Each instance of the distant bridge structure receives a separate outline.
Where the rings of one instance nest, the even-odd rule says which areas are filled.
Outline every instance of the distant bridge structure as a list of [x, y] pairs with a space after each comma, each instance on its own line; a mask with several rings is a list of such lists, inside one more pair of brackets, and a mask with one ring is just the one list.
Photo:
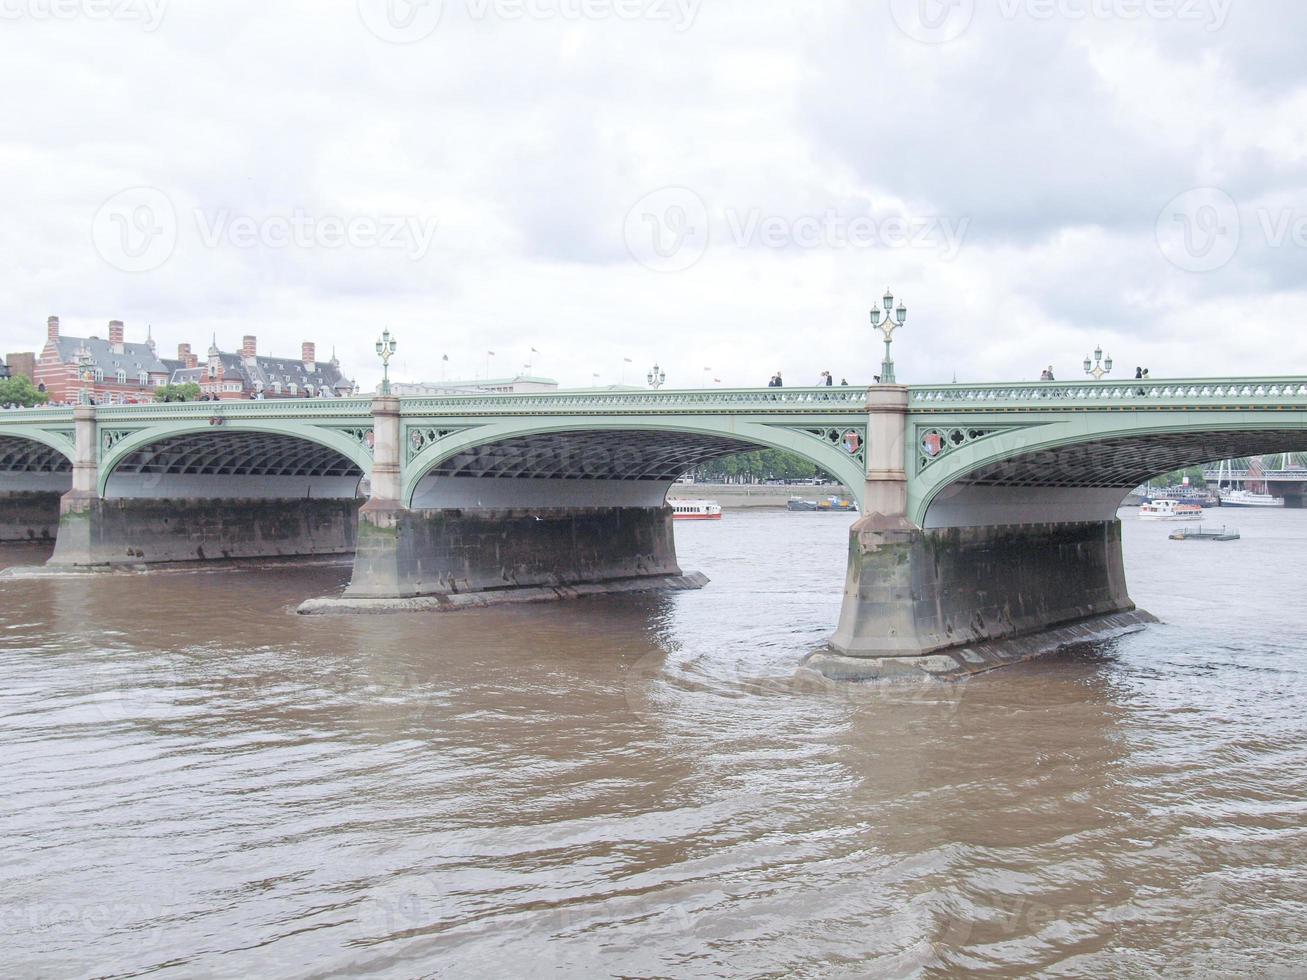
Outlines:
[[1095, 382], [558, 393], [47, 408], [0, 412], [0, 538], [54, 538], [54, 568], [353, 553], [355, 569], [344, 599], [355, 606], [426, 597], [436, 604], [527, 590], [582, 590], [697, 584], [681, 576], [665, 495], [673, 480], [709, 460], [762, 447], [799, 454], [851, 489], [864, 514], [852, 531], [844, 609], [831, 645], [843, 655], [865, 658], [914, 657], [1134, 610], [1126, 589], [1117, 509], [1125, 493], [1159, 473], [1231, 458], [1307, 451], [1307, 379], [1286, 377]]

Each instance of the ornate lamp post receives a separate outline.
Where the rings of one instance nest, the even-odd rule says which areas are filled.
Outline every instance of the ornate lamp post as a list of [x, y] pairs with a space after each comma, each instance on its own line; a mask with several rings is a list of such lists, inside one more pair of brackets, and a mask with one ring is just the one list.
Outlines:
[[660, 369], [659, 365], [656, 363], [647, 375], [647, 382], [650, 387], [656, 390], [662, 387], [666, 380], [666, 373]]
[[1104, 361], [1103, 351], [1100, 346], [1095, 349], [1093, 363], [1087, 354], [1083, 365], [1086, 374], [1093, 376], [1096, 381], [1101, 381], [1105, 375], [1112, 373], [1113, 365], [1113, 360], [1109, 353]]
[[83, 344], [77, 352], [78, 374], [82, 384], [79, 395], [79, 405], [90, 405], [90, 393], [88, 387], [94, 377], [91, 368], [93, 360], [90, 352]]
[[895, 330], [905, 325], [907, 310], [901, 301], [895, 310], [894, 297], [888, 288], [883, 300], [884, 313], [879, 309], [872, 309], [871, 314], [871, 324], [884, 335], [885, 353], [880, 379], [883, 384], [895, 384], [894, 366], [891, 354], [891, 347]]
[[383, 364], [383, 379], [380, 389], [380, 395], [388, 397], [391, 393], [391, 388], [388, 376], [388, 364], [390, 359], [396, 351], [397, 343], [391, 336], [390, 332], [387, 327], [375, 345], [375, 349]]

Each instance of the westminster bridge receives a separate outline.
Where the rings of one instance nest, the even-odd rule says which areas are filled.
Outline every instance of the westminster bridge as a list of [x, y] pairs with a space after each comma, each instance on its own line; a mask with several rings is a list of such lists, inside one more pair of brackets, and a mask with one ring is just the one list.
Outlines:
[[864, 515], [852, 528], [844, 606], [832, 647], [856, 657], [915, 656], [1129, 612], [1117, 509], [1126, 492], [1161, 472], [1233, 458], [1307, 451], [1307, 378], [1244, 379], [661, 391], [167, 404], [0, 411], [0, 540], [55, 538], [50, 567], [63, 570], [188, 561], [354, 554], [353, 578], [341, 601], [349, 610], [393, 603], [447, 605], [470, 596], [697, 585], [678, 565], [666, 492], [677, 477], [714, 458], [761, 448], [781, 449], [807, 459], [852, 490]]

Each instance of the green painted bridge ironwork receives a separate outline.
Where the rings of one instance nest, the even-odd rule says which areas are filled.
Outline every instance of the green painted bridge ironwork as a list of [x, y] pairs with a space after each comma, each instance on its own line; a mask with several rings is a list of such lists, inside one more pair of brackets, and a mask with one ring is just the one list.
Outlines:
[[[1103, 382], [909, 385], [902, 453], [907, 482], [909, 519], [924, 526], [940, 494], [963, 485], [1130, 489], [1122, 483], [1176, 467], [1265, 451], [1300, 451], [1307, 401], [1307, 378], [1274, 377]], [[867, 388], [842, 387], [634, 391], [593, 391], [400, 398], [401, 500], [411, 501], [422, 478], [462, 454], [516, 442], [525, 456], [548, 451], [544, 438], [580, 433], [606, 434], [615, 450], [636, 433], [659, 433], [660, 442], [647, 444], [672, 462], [697, 459], [696, 446], [708, 446], [718, 456], [726, 449], [776, 448], [798, 454], [840, 480], [862, 502], [866, 474]], [[331, 450], [364, 476], [371, 474], [374, 434], [372, 400], [355, 398], [100, 406], [95, 409], [96, 493], [107, 494], [111, 476], [126, 462], [160, 445], [194, 460], [197, 448], [246, 434], [251, 459], [277, 445], [291, 462], [307, 446]], [[73, 408], [38, 408], [0, 412], [0, 464], [24, 442], [35, 442], [73, 461], [75, 446]]]

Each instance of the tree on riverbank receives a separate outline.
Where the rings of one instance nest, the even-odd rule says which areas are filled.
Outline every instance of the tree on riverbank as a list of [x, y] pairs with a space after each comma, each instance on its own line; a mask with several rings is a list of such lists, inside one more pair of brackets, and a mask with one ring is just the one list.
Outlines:
[[0, 380], [0, 406], [10, 405], [29, 407], [46, 403], [49, 395], [38, 390], [28, 378], [23, 376], [19, 376]]
[[186, 402], [199, 400], [202, 392], [198, 384], [191, 382], [181, 384], [171, 384], [159, 387], [154, 393], [156, 402]]
[[761, 483], [770, 480], [794, 480], [820, 478], [829, 478], [825, 473], [813, 464], [793, 454], [771, 449], [745, 453], [716, 460], [700, 465], [694, 472], [696, 481], [703, 483]]

